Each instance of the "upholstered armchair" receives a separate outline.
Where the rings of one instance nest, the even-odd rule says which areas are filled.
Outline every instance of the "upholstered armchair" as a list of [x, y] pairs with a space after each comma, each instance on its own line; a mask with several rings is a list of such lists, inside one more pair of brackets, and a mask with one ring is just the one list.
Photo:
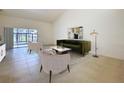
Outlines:
[[49, 54], [42, 52], [40, 53], [41, 55], [40, 59], [41, 57], [41, 64], [40, 73], [43, 69], [43, 71], [49, 74], [49, 83], [51, 83], [51, 80], [52, 74], [57, 74], [67, 69], [70, 73], [69, 63], [70, 65], [70, 54], [69, 53], [65, 54], [60, 54], [62, 55], [58, 54], [54, 54], [56, 55]]
[[28, 42], [28, 50], [30, 54], [32, 51], [38, 52], [43, 49], [43, 47], [41, 43], [39, 42]]

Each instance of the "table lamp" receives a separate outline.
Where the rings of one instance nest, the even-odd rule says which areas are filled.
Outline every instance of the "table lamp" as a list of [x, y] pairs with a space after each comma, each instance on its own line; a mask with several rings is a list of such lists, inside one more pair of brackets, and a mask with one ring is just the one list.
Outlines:
[[94, 38], [95, 43], [94, 41], [95, 44], [94, 45], [95, 51], [93, 55], [93, 57], [97, 57], [96, 58], [98, 57], [97, 52], [97, 37], [98, 33], [94, 31], [96, 30], [94, 28], [93, 32], [90, 33], [90, 36], [91, 34]]

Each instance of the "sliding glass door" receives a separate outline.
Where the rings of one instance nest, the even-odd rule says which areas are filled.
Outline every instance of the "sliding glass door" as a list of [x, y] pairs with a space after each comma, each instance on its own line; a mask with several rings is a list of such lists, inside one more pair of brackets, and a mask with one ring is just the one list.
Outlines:
[[29, 41], [33, 42], [37, 42], [38, 38], [37, 40], [37, 30], [35, 29], [30, 29], [18, 28], [14, 28], [13, 34], [14, 38], [13, 36], [14, 40], [13, 38], [14, 42], [14, 47], [20, 47], [27, 46], [27, 45]]

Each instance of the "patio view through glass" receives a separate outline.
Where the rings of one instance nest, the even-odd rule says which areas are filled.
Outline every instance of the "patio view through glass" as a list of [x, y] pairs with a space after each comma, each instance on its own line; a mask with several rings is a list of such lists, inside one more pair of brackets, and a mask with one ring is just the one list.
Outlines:
[[38, 38], [37, 40], [37, 30], [36, 29], [32, 29], [18, 28], [14, 28], [13, 33], [14, 47], [22, 47], [27, 46], [27, 45], [29, 41], [33, 42], [37, 42]]

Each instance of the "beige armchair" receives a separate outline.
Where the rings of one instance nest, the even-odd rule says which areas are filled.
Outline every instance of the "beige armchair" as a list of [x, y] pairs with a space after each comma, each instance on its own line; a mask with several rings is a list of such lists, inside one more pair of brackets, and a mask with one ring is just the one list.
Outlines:
[[38, 52], [43, 49], [43, 47], [41, 43], [39, 42], [28, 42], [28, 50], [30, 54], [32, 51]]
[[70, 65], [70, 54], [68, 53], [69, 54], [65, 54], [57, 55], [59, 54], [52, 55], [45, 53], [43, 51], [40, 53], [41, 55], [40, 59], [41, 57], [41, 65], [40, 72], [41, 72], [43, 68], [43, 71], [49, 74], [49, 81], [51, 84], [51, 80], [52, 74], [57, 74], [67, 69], [70, 73], [69, 63]]

